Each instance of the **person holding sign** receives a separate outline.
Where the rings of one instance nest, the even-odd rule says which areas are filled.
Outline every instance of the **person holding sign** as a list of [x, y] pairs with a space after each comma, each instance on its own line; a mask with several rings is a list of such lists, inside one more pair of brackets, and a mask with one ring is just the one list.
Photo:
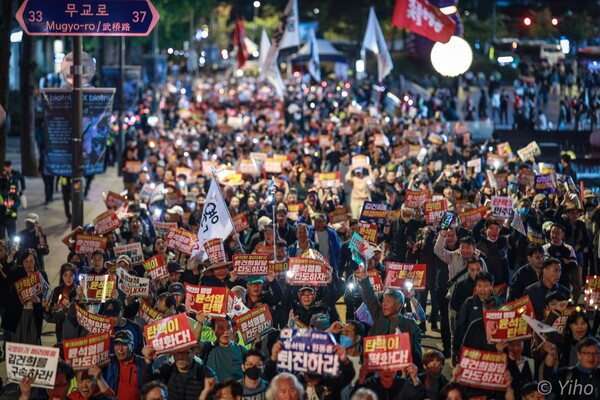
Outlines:
[[496, 285], [508, 283], [509, 277], [509, 262], [508, 255], [510, 247], [507, 235], [501, 235], [502, 227], [499, 222], [492, 218], [493, 211], [491, 210], [486, 213], [484, 218], [477, 222], [473, 228], [473, 235], [477, 243], [477, 248], [486, 259], [487, 269], [493, 276]]
[[69, 394], [68, 399], [71, 400], [87, 400], [94, 396], [104, 393], [109, 396], [115, 396], [114, 392], [107, 384], [101, 374], [102, 370], [96, 366], [94, 366], [85, 371], [79, 371], [76, 373], [77, 385], [76, 389]]
[[51, 293], [49, 302], [43, 303], [44, 309], [44, 318], [47, 322], [56, 324], [55, 330], [57, 342], [61, 342], [63, 338], [63, 327], [67, 314], [68, 309], [72, 301], [76, 295], [76, 290], [79, 286], [77, 275], [77, 268], [74, 264], [66, 263], [61, 266], [59, 276], [59, 285]]
[[404, 378], [394, 370], [382, 370], [377, 372], [377, 375], [367, 378], [368, 370], [367, 366], [363, 365], [360, 371], [360, 375], [355, 389], [364, 388], [371, 390], [376, 393], [379, 399], [425, 399], [425, 388], [417, 375], [418, 371], [417, 365], [413, 364], [406, 368], [407, 378]]
[[358, 167], [355, 165], [351, 165], [345, 177], [345, 181], [352, 186], [352, 189], [350, 199], [350, 203], [352, 218], [359, 219], [363, 206], [364, 201], [370, 201], [371, 197], [371, 191], [370, 187], [376, 180], [373, 174], [370, 164], [365, 167], [368, 171], [368, 175], [363, 175], [364, 169], [363, 167]]
[[[70, 365], [60, 359], [57, 366], [55, 383], [53, 388], [46, 390], [49, 399], [54, 400], [68, 400], [68, 392], [70, 385], [70, 381], [75, 377], [75, 373]], [[27, 400], [32, 399], [32, 385], [35, 379], [29, 376], [24, 378], [19, 384], [20, 397], [17, 398], [20, 400]]]
[[546, 295], [555, 291], [561, 292], [566, 298], [570, 298], [570, 291], [564, 286], [559, 283], [562, 270], [561, 264], [559, 260], [555, 258], [546, 258], [542, 264], [542, 273], [541, 280], [533, 284], [526, 288], [524, 295], [529, 296], [535, 312], [536, 319], [540, 321], [544, 320], [543, 312]]
[[[242, 365], [245, 348], [233, 341], [234, 333], [233, 321], [228, 317], [224, 318], [214, 318], [210, 320], [210, 325], [216, 338], [215, 342], [199, 341], [199, 351], [200, 357], [206, 366], [215, 372], [220, 381], [231, 378], [237, 380], [243, 379]], [[200, 325], [206, 319], [207, 315], [200, 313], [196, 317]], [[201, 331], [201, 327], [198, 331]]]

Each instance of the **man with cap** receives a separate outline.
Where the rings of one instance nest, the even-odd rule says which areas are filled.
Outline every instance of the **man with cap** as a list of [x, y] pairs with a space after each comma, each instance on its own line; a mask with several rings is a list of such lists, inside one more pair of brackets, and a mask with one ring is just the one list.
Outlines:
[[185, 304], [182, 304], [183, 298], [184, 300], [185, 294], [184, 285], [180, 282], [175, 282], [170, 284], [168, 288], [168, 292], [171, 293], [176, 301], [176, 306], [175, 308], [177, 313], [186, 312]]
[[546, 304], [545, 299], [549, 292], [559, 292], [563, 294], [565, 298], [569, 298], [570, 294], [569, 289], [559, 283], [562, 270], [560, 259], [552, 258], [546, 258], [542, 264], [542, 273], [541, 280], [527, 287], [523, 295], [528, 295], [533, 306], [536, 318], [541, 321], [544, 319], [543, 311]]
[[73, 400], [86, 400], [92, 397], [103, 393], [109, 396], [115, 396], [115, 393], [107, 384], [102, 375], [102, 370], [96, 366], [92, 366], [87, 370], [77, 371], [76, 373], [77, 387], [69, 394], [68, 399]]
[[46, 235], [43, 233], [42, 228], [39, 224], [39, 214], [31, 213], [27, 215], [25, 222], [25, 229], [19, 232], [17, 235], [20, 239], [20, 245], [19, 256], [22, 256], [27, 249], [34, 249], [38, 255], [37, 259], [41, 270], [45, 270], [44, 261], [44, 256], [49, 254], [49, 249]]
[[562, 269], [560, 277], [560, 284], [568, 288], [572, 287], [573, 301], [577, 305], [582, 291], [582, 282], [581, 271], [574, 248], [564, 241], [565, 235], [565, 229], [563, 225], [558, 223], [552, 223], [549, 229], [550, 235], [550, 242], [543, 245], [546, 256], [557, 258], [560, 262]]
[[290, 222], [288, 218], [288, 211], [286, 205], [282, 203], [280, 203], [277, 208], [276, 213], [276, 222], [277, 234], [278, 238], [284, 239], [289, 247], [296, 241], [296, 237], [295, 230]]
[[[477, 243], [476, 247], [481, 253], [481, 255], [485, 257], [487, 269], [494, 277], [494, 285], [508, 284], [509, 280], [509, 251], [510, 247], [507, 235], [501, 235], [502, 227], [499, 222], [492, 217], [493, 211], [489, 210], [484, 217], [473, 226], [473, 235]], [[505, 300], [505, 293], [499, 295]]]
[[252, 249], [252, 253], [273, 255], [274, 242], [273, 227], [273, 223], [272, 219], [266, 216], [263, 216], [259, 218], [257, 223], [258, 231], [252, 238], [250, 242], [249, 248]]
[[319, 252], [326, 258], [329, 260], [330, 264], [334, 271], [334, 273], [337, 273], [339, 267], [341, 250], [341, 242], [335, 230], [327, 225], [327, 216], [323, 213], [317, 213], [313, 218], [313, 226], [309, 225], [309, 236], [312, 241], [318, 245]]
[[115, 350], [111, 353], [109, 365], [103, 369], [103, 375], [107, 384], [116, 394], [119, 400], [137, 400], [140, 398], [139, 389], [144, 383], [143, 378], [151, 369], [151, 365], [147, 364], [144, 358], [134, 353], [134, 336], [129, 330], [121, 330], [116, 332], [113, 341]]
[[232, 288], [238, 285], [244, 287], [246, 286], [246, 282], [242, 279], [238, 277], [236, 271], [229, 272], [230, 261], [224, 261], [222, 262], [214, 263], [208, 266], [204, 271], [204, 273], [200, 281], [200, 286], [227, 287]]
[[268, 305], [271, 309], [282, 299], [283, 291], [279, 283], [275, 278], [275, 273], [270, 270], [266, 278], [267, 282], [267, 286], [265, 286], [265, 278], [261, 276], [250, 276], [246, 277], [246, 286], [247, 290], [246, 305], [249, 309], [256, 307], [259, 303]]
[[174, 223], [173, 222], [177, 223], [180, 228], [183, 223], [183, 219], [184, 213], [183, 207], [176, 205], [171, 208], [167, 209], [165, 213], [165, 221]]
[[[132, 340], [132, 346], [131, 351], [137, 354], [141, 354], [142, 347], [144, 346], [144, 340], [142, 331], [139, 325], [123, 317], [123, 303], [118, 299], [110, 299], [100, 306], [99, 314], [105, 316], [110, 317], [114, 330], [115, 334], [121, 331], [126, 331], [130, 332]], [[113, 353], [114, 339], [111, 342], [111, 353]]]

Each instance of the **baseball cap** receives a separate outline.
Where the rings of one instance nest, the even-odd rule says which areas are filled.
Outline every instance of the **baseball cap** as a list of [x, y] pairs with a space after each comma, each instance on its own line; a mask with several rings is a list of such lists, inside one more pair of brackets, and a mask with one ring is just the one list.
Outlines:
[[175, 261], [172, 261], [167, 264], [167, 268], [169, 273], [174, 272], [180, 272], [180, 273], [184, 272], [179, 263]]
[[328, 329], [331, 325], [330, 319], [329, 316], [323, 313], [319, 313], [312, 315], [309, 325], [314, 327], [315, 329], [324, 331], [324, 330]]
[[104, 316], [115, 317], [119, 316], [123, 308], [122, 303], [119, 299], [109, 299], [101, 306], [99, 314]]
[[125, 255], [120, 255], [116, 260], [117, 265], [120, 261], [127, 263], [127, 265], [131, 265], [131, 258], [129, 256]]
[[247, 284], [264, 283], [264, 278], [261, 276], [250, 276], [246, 277]]
[[179, 282], [175, 282], [170, 284], [168, 289], [169, 293], [182, 295], [183, 296], [185, 292], [184, 290], [184, 286], [183, 284]]
[[265, 230], [266, 226], [267, 226], [272, 224], [272, 220], [268, 217], [267, 216], [263, 216], [259, 218], [257, 222], [259, 232], [261, 232]]
[[177, 214], [181, 217], [183, 217], [184, 213], [183, 207], [176, 205], [166, 211], [168, 213], [173, 214]]
[[313, 287], [305, 286], [300, 288], [299, 292], [301, 292], [305, 290], [309, 290], [313, 292], [315, 292], [315, 289]]
[[38, 222], [39, 221], [39, 217], [38, 214], [34, 213], [29, 213], [26, 218], [25, 221], [26, 222], [34, 223], [34, 224]]
[[543, 201], [546, 198], [545, 195], [541, 194], [537, 194], [534, 198], [533, 201], [534, 203], [539, 201]]
[[133, 346], [134, 342], [134, 338], [132, 333], [129, 330], [125, 329], [115, 333], [115, 335], [113, 343], [123, 343], [129, 346]]

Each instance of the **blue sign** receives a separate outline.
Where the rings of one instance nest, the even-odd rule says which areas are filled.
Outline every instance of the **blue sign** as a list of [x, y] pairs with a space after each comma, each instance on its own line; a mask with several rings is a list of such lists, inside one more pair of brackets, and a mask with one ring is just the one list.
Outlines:
[[32, 35], [83, 36], [147, 36], [155, 26], [160, 17], [157, 11], [149, 0], [87, 0], [83, 2], [79, 0], [26, 0], [17, 12], [16, 19], [27, 34]]
[[339, 358], [335, 350], [336, 342], [330, 333], [321, 331], [314, 330], [282, 329], [280, 336], [282, 343], [282, 349], [278, 356], [277, 363], [278, 370], [286, 371], [294, 373], [307, 373], [327, 377], [337, 377], [339, 374]]

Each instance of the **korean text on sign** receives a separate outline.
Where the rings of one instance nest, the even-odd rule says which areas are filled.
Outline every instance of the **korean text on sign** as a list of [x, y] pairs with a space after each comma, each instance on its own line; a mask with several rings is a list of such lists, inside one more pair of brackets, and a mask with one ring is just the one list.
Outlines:
[[197, 239], [197, 235], [184, 229], [170, 227], [166, 235], [166, 243], [168, 247], [178, 250], [186, 254], [191, 254], [195, 243]]
[[165, 318], [144, 326], [144, 335], [147, 343], [152, 345], [158, 354], [163, 354], [169, 352], [177, 351], [191, 347], [196, 344], [196, 340], [194, 336], [188, 319], [185, 314], [177, 314], [177, 315]]
[[165, 278], [169, 276], [166, 264], [162, 255], [159, 254], [143, 262], [143, 266], [146, 271], [148, 275], [153, 281], [158, 282]]
[[37, 272], [31, 275], [25, 277], [15, 282], [14, 286], [20, 300], [23, 303], [28, 299], [34, 296], [41, 294], [43, 290], [43, 278], [38, 270]]
[[59, 355], [59, 349], [34, 345], [6, 342], [6, 368], [9, 381], [17, 383], [21, 382], [22, 378], [26, 376], [30, 376], [35, 378], [34, 382], [31, 386], [42, 388], [53, 388], [54, 386]]
[[337, 377], [339, 372], [339, 358], [335, 351], [335, 347], [336, 343], [330, 333], [313, 330], [282, 329], [280, 337], [282, 344], [282, 349], [277, 358], [277, 369], [294, 373], [301, 373], [301, 372], [329, 377]]
[[269, 255], [253, 254], [237, 254], [232, 256], [232, 266], [239, 276], [266, 276], [269, 270]]
[[600, 300], [600, 276], [593, 275], [595, 276], [590, 276], [586, 277], [585, 296], [585, 302], [586, 308], [591, 309], [598, 309]]
[[370, 371], [389, 370], [397, 370], [402, 369], [412, 364], [412, 357], [410, 343], [410, 338], [408, 333], [403, 333], [399, 334], [370, 336], [365, 337], [364, 344], [364, 361]]
[[116, 289], [116, 275], [111, 275], [107, 274], [103, 275], [92, 275], [82, 274], [80, 280], [80, 281], [84, 294], [88, 301], [93, 302], [104, 302], [106, 299], [111, 298], [113, 290]]
[[385, 288], [394, 288], [403, 289], [406, 280], [412, 281], [414, 289], [424, 289], [425, 285], [426, 264], [410, 264], [394, 262], [386, 262], [386, 271]]
[[243, 339], [245, 343], [249, 343], [253, 342], [258, 334], [264, 334], [272, 329], [273, 321], [268, 305], [263, 304], [239, 316], [234, 316], [234, 321], [237, 328], [242, 334]]
[[194, 310], [198, 312], [207, 313], [211, 316], [218, 317], [222, 317], [226, 314], [227, 298], [227, 288], [223, 287], [208, 287], [192, 285], [185, 283], [186, 303], [186, 308]]
[[504, 340], [511, 340], [524, 339], [530, 337], [530, 329], [528, 324], [521, 316], [520, 310], [504, 311], [486, 310], [483, 314], [486, 333], [487, 341], [493, 343], [500, 342]]
[[89, 332], [89, 333], [96, 334], [108, 332], [112, 335], [113, 327], [111, 318], [91, 313], [84, 308], [80, 307], [79, 305], [75, 304], [76, 317], [78, 325], [79, 325]]
[[295, 286], [311, 285], [318, 286], [323, 286], [327, 285], [329, 278], [327, 269], [321, 261], [312, 259], [297, 257], [293, 257], [289, 259], [289, 271], [287, 277], [287, 281], [288, 285]]
[[75, 370], [85, 370], [93, 366], [102, 366], [109, 363], [110, 339], [110, 334], [106, 332], [96, 335], [92, 335], [81, 338], [63, 340], [63, 348], [65, 359]]
[[462, 372], [458, 380], [458, 382], [470, 387], [495, 390], [506, 390], [507, 383], [504, 376], [507, 366], [507, 355], [503, 353], [490, 352], [473, 349], [463, 346], [460, 361], [460, 365], [462, 368]]
[[504, 196], [491, 196], [491, 208], [493, 212], [493, 218], [502, 219], [506, 220], [512, 218], [514, 205], [514, 200], [512, 197]]

